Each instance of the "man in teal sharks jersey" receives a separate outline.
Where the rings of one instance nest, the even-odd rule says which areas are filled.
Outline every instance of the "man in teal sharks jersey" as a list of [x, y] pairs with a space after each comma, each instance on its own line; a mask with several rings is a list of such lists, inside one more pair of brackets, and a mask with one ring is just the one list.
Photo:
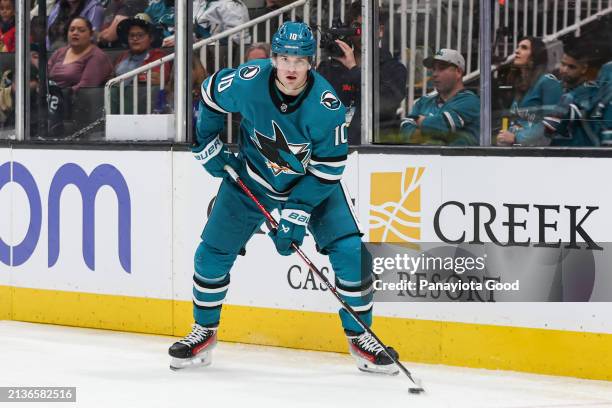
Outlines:
[[465, 70], [465, 62], [463, 57], [458, 51], [450, 49], [442, 49], [433, 56], [424, 59], [424, 66], [432, 70], [432, 78], [436, 91], [417, 100], [409, 116], [401, 122], [401, 131], [408, 143], [419, 143], [456, 146], [461, 145], [478, 145], [480, 129], [480, 101], [477, 95], [470, 91], [465, 89], [462, 80]]
[[594, 59], [584, 47], [577, 44], [572, 47], [568, 45], [560, 62], [559, 76], [563, 86], [564, 92], [558, 105], [548, 115], [543, 118], [543, 122], [547, 136], [551, 138], [551, 146], [596, 146], [600, 144], [594, 128], [595, 122], [588, 121], [583, 117], [591, 108], [592, 100], [598, 90], [597, 84], [589, 79], [589, 73], [593, 67]]
[[[348, 150], [345, 119], [345, 108], [329, 83], [311, 68], [316, 49], [316, 42], [310, 29], [305, 23], [287, 22], [281, 26], [272, 39], [272, 59], [250, 61], [234, 69], [223, 69], [205, 80], [202, 86], [202, 100], [197, 126], [197, 144], [193, 149], [195, 158], [211, 176], [224, 178], [195, 255], [195, 273], [193, 279], [193, 311], [195, 323], [190, 334], [170, 347], [171, 368], [178, 369], [188, 366], [210, 364], [222, 307], [230, 282], [230, 270], [238, 254], [243, 253], [245, 245], [265, 219], [255, 205], [226, 174], [224, 165], [232, 166], [268, 210], [278, 209], [281, 215], [278, 228], [270, 234], [280, 255], [291, 255], [293, 243], [301, 245], [308, 228], [321, 252], [328, 255], [335, 275], [335, 283], [339, 294], [369, 326], [372, 320], [373, 282], [371, 271], [361, 268], [362, 241], [358, 223], [351, 202], [340, 181], [346, 164]], [[398, 370], [384, 350], [345, 310], [340, 309], [340, 318], [348, 340], [349, 350], [356, 360], [359, 370], [395, 374]], [[240, 112], [242, 117], [237, 158], [221, 140], [219, 135], [224, 126], [225, 113]], [[262, 286], [265, 279], [274, 279], [273, 275], [262, 273]]]

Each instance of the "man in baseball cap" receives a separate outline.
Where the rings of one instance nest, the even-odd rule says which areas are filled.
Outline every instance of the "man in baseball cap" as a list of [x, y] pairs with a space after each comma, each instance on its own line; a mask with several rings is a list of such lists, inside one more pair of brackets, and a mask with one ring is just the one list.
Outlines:
[[418, 143], [444, 145], [478, 145], [479, 138], [480, 108], [479, 97], [471, 91], [465, 89], [462, 81], [465, 71], [465, 61], [463, 57], [458, 51], [451, 49], [441, 49], [432, 56], [424, 59], [423, 63], [425, 67], [431, 70], [431, 78], [436, 91], [418, 99], [414, 105], [410, 114], [402, 121], [401, 132], [406, 138], [408, 143]]
[[437, 61], [445, 62], [453, 65], [459, 68], [465, 74], [465, 61], [463, 56], [458, 51], [451, 49], [441, 49], [434, 54], [434, 55], [424, 59], [422, 64], [429, 69], [433, 69], [434, 62]]

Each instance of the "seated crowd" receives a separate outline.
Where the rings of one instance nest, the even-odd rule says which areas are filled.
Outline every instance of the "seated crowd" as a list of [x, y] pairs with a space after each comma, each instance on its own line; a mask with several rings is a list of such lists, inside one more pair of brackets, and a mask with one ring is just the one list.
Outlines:
[[584, 47], [589, 43], [595, 45], [602, 34], [584, 36], [577, 38], [569, 37], [563, 41], [563, 54], [555, 68], [550, 69], [547, 48], [542, 39], [535, 37], [524, 37], [519, 41], [511, 63], [500, 72], [494, 98], [497, 104], [494, 115], [499, 131], [496, 136], [496, 144], [500, 146], [542, 146], [589, 147], [611, 145], [612, 113], [612, 88], [611, 81], [612, 49], [611, 45]]
[[[32, 98], [37, 101], [38, 81], [38, 61], [42, 47], [46, 48], [49, 95], [55, 95], [60, 102], [68, 103], [66, 97], [77, 93], [80, 88], [102, 87], [110, 79], [157, 60], [172, 52], [174, 44], [174, 0], [47, 0], [46, 22], [41, 20], [37, 2], [30, 12], [31, 22]], [[241, 0], [193, 0], [194, 14], [194, 40], [205, 38], [249, 21], [249, 11]], [[15, 52], [15, 0], [0, 0], [0, 52]], [[10, 65], [2, 68], [5, 81], [0, 81], [0, 127], [7, 128], [13, 126], [14, 108], [10, 102], [2, 103], [3, 99], [15, 97], [12, 87], [12, 70]], [[158, 99], [165, 99], [172, 94], [172, 63], [164, 63], [163, 76], [159, 65], [152, 70], [150, 79], [153, 86], [164, 84], [164, 93]], [[208, 73], [199, 61], [194, 61], [194, 77], [201, 82]], [[147, 76], [146, 72], [138, 76], [138, 82], [146, 83]], [[158, 103], [156, 111], [163, 111], [173, 104], [167, 103], [163, 109]], [[36, 113], [32, 111], [32, 118], [36, 119]], [[55, 115], [50, 106], [50, 116]], [[192, 89], [200, 89], [197, 83]]]
[[[521, 37], [508, 63], [499, 67], [494, 74], [493, 99], [493, 144], [500, 146], [589, 146], [612, 145], [612, 67], [612, 47], [584, 47], [590, 41], [583, 36], [579, 42], [570, 36], [563, 40], [564, 53], [560, 61], [549, 61], [548, 45], [539, 37]], [[110, 79], [157, 60], [171, 52], [174, 45], [174, 0], [47, 0], [47, 20], [41, 25], [37, 5], [31, 10], [31, 90], [35, 95], [38, 85], [38, 59], [41, 46], [46, 46], [48, 55], [47, 71], [50, 86], [74, 94], [81, 88], [102, 87]], [[428, 80], [434, 91], [419, 98], [399, 117], [402, 102], [406, 96], [407, 68], [381, 46], [379, 66], [381, 91], [379, 119], [380, 135], [391, 134], [393, 143], [463, 146], [478, 146], [480, 142], [480, 99], [477, 92], [464, 87], [465, 57], [455, 49], [443, 48], [423, 60], [424, 67], [429, 70]], [[336, 53], [321, 60], [315, 68], [332, 84], [348, 109], [349, 143], [360, 144], [361, 58], [360, 37], [347, 39], [351, 45], [337, 39]], [[250, 11], [241, 0], [193, 0], [194, 40], [206, 38], [248, 22]], [[174, 79], [172, 63], [166, 63], [153, 68], [149, 78], [146, 72], [137, 77], [138, 82], [161, 86], [153, 102], [155, 114], [173, 112]], [[0, 52], [15, 52], [15, 0], [0, 0]], [[10, 103], [3, 103], [13, 93], [10, 70], [0, 77], [0, 124], [10, 125]], [[193, 79], [194, 109], [198, 108], [200, 82], [209, 75], [197, 52], [193, 57]], [[269, 43], [253, 43], [249, 32], [243, 38], [248, 46], [244, 60], [270, 57]], [[346, 12], [350, 27], [361, 27], [361, 1], [355, 1]], [[287, 4], [287, 0], [267, 0], [262, 10], [257, 9], [253, 17]], [[387, 17], [381, 16], [380, 36], [382, 45]], [[231, 40], [239, 43], [240, 37], [236, 34]]]

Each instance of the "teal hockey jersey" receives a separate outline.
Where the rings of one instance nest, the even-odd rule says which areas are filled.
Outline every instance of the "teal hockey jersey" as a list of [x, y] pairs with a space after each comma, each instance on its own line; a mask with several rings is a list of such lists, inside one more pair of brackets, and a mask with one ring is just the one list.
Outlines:
[[543, 119], [543, 123], [551, 137], [553, 146], [595, 146], [612, 144], [612, 61], [601, 67], [597, 81], [584, 83], [571, 91], [563, 95], [559, 104], [553, 113]]
[[517, 144], [525, 144], [523, 145], [535, 144], [544, 137], [544, 126], [541, 120], [555, 109], [561, 98], [562, 94], [562, 89], [561, 84], [553, 74], [542, 74], [535, 83], [520, 100], [514, 100], [510, 109], [511, 119], [511, 125], [509, 130], [515, 134]]
[[348, 149], [345, 119], [345, 109], [332, 87], [323, 77], [311, 70], [308, 74], [307, 85], [300, 95], [292, 99], [280, 93], [275, 84], [275, 73], [270, 59], [250, 61], [234, 69], [222, 69], [205, 80], [202, 85], [202, 101], [196, 128], [197, 141], [200, 146], [210, 143], [224, 128], [225, 114], [238, 111], [242, 117], [239, 135], [239, 158], [245, 167], [246, 174], [272, 199], [314, 207], [329, 195], [340, 180], [346, 163]]
[[591, 109], [592, 100], [597, 92], [598, 88], [597, 84], [593, 82], [587, 82], [578, 86], [567, 93], [563, 94], [559, 103], [552, 113], [544, 117], [543, 122], [547, 132], [551, 138], [551, 146], [597, 146], [600, 144], [593, 125], [596, 125], [587, 119], [586, 115]]
[[402, 135], [410, 139], [418, 128], [416, 121], [420, 116], [426, 116], [420, 126], [421, 136], [421, 142], [430, 144], [453, 145], [478, 145], [480, 137], [480, 101], [478, 96], [471, 91], [463, 89], [447, 101], [443, 101], [436, 92], [423, 96], [416, 101], [410, 114], [401, 124]]

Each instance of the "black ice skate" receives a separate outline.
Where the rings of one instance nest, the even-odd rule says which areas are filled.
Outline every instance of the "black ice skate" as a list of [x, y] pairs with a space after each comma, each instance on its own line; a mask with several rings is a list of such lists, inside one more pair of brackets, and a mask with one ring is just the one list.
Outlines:
[[169, 354], [172, 358], [170, 364], [170, 369], [177, 370], [193, 366], [207, 366], [211, 364], [212, 360], [212, 351], [217, 343], [217, 328], [210, 328], [204, 327], [194, 322], [191, 333], [181, 340], [173, 344], [169, 349]]
[[[366, 372], [378, 373], [390, 375], [395, 375], [399, 373], [399, 369], [390, 357], [386, 354], [384, 350], [370, 334], [366, 332], [360, 334], [351, 332], [347, 332], [347, 336], [350, 354], [356, 359], [357, 366], [359, 370]], [[397, 352], [390, 347], [386, 348], [393, 354], [395, 358], [399, 357]]]

